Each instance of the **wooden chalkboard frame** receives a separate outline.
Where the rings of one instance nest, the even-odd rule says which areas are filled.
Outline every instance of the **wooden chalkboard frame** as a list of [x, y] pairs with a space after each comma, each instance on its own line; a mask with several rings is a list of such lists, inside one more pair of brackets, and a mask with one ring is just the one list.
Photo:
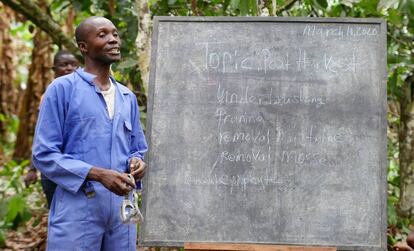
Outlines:
[[[223, 22], [232, 23], [254, 22], [259, 23], [321, 23], [341, 24], [345, 23], [354, 24], [371, 24], [380, 25], [382, 31], [386, 31], [386, 20], [378, 18], [310, 18], [284, 17], [182, 17], [154, 16], [151, 56], [149, 87], [147, 121], [146, 133], [147, 141], [151, 146], [151, 137], [153, 118], [153, 106], [156, 78], [156, 63], [158, 42], [159, 23], [172, 22], [196, 22], [219, 23]], [[381, 216], [379, 220], [381, 226], [381, 243], [377, 246], [337, 246], [337, 250], [386, 250], [387, 246], [387, 177], [387, 140], [385, 136], [381, 141], [383, 151], [379, 154], [382, 158], [380, 169], [380, 194], [382, 199], [381, 204]], [[139, 246], [168, 246], [172, 247], [183, 246], [185, 242], [178, 242], [169, 240], [161, 241], [146, 241], [140, 233], [139, 238]], [[387, 55], [386, 42], [378, 54], [382, 55], [380, 65], [382, 65], [382, 85], [386, 86], [387, 82], [387, 73], [386, 69]], [[145, 216], [146, 204], [146, 195], [152, 192], [145, 190], [145, 185], [146, 181], [151, 174], [151, 167], [143, 181], [144, 186], [142, 203], [143, 213]], [[381, 128], [386, 136], [387, 124], [386, 117], [384, 116], [381, 122]], [[153, 154], [150, 149], [145, 158], [147, 163], [153, 158]], [[386, 88], [382, 88], [380, 95], [386, 101], [387, 94]], [[382, 114], [386, 114], [387, 109], [385, 101], [381, 105]], [[386, 32], [381, 32], [380, 38], [386, 41]]]

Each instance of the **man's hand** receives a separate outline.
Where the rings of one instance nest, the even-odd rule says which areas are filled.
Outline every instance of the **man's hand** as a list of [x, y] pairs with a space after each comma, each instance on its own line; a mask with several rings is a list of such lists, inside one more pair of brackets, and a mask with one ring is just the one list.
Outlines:
[[123, 196], [129, 193], [133, 189], [135, 185], [128, 177], [126, 173], [120, 173], [116, 171], [97, 167], [92, 167], [87, 177], [88, 179], [97, 181], [101, 183], [108, 189], [119, 196]]
[[24, 179], [24, 180], [26, 187], [30, 186], [32, 184], [36, 183], [38, 178], [37, 176], [37, 172], [36, 169], [33, 168], [29, 170], [26, 175]]
[[413, 249], [407, 245], [402, 243], [397, 243], [397, 244], [393, 246], [393, 250], [396, 251], [413, 251]]
[[145, 174], [147, 168], [147, 164], [142, 160], [136, 157], [133, 157], [130, 161], [130, 171], [133, 176], [135, 179], [136, 180], [140, 180]]

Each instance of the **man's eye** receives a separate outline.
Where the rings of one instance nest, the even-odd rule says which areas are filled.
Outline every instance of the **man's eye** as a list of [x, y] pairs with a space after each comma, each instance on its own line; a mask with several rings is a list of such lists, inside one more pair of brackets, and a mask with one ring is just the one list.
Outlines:
[[99, 33], [98, 35], [99, 37], [103, 37], [107, 34], [103, 33]]
[[118, 33], [114, 33], [113, 36], [118, 37]]

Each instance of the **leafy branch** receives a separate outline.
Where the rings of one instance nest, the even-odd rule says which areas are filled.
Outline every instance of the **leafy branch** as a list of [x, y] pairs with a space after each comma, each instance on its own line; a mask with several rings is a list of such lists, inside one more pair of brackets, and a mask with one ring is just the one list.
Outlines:
[[297, 1], [299, 0], [289, 0], [287, 1], [286, 2], [286, 3], [280, 7], [276, 9], [276, 14], [278, 15], [282, 13], [284, 11], [290, 9], [293, 4]]
[[64, 46], [68, 50], [74, 54], [79, 56], [79, 52], [75, 43], [74, 40], [65, 35], [62, 31], [60, 25], [52, 20], [49, 15], [44, 12], [41, 8], [32, 1], [26, 0], [0, 0], [0, 1], [11, 8], [18, 13], [21, 14], [28, 19], [45, 32], [52, 38], [53, 42], [60, 46]]

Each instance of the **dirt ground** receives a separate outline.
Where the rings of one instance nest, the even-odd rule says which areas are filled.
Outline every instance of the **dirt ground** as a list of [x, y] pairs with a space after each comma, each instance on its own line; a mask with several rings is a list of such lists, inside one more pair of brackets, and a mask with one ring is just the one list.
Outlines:
[[[41, 215], [32, 217], [32, 219], [26, 223], [26, 226], [22, 227], [15, 231], [8, 232], [6, 239], [6, 247], [0, 250], [9, 251], [41, 251], [46, 250], [47, 228], [47, 213]], [[147, 247], [137, 247], [137, 251], [179, 251], [179, 248]]]

